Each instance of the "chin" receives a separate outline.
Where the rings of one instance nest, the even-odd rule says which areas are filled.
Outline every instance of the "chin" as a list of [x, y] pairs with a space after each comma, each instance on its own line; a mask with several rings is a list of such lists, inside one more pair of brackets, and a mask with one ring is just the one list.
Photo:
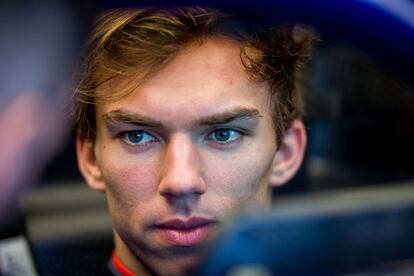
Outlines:
[[165, 263], [163, 262], [159, 263], [155, 270], [156, 270], [157, 274], [164, 276], [193, 275], [198, 266], [200, 262], [200, 258], [193, 256], [185, 256], [187, 257], [176, 258], [166, 261], [169, 263]]

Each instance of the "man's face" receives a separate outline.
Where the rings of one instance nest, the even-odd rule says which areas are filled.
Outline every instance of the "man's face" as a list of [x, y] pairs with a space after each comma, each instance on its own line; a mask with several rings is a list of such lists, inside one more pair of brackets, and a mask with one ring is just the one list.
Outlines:
[[[276, 140], [270, 107], [270, 95], [266, 83], [256, 83], [249, 80], [240, 61], [240, 48], [236, 43], [218, 39], [212, 39], [201, 45], [188, 46], [163, 69], [128, 96], [116, 102], [105, 104], [98, 104], [96, 108], [97, 136], [93, 145], [94, 157], [88, 157], [78, 148], [79, 159], [87, 159], [92, 172], [87, 180], [94, 189], [105, 191], [114, 224], [116, 244], [121, 260], [131, 267], [136, 267], [135, 257], [160, 274], [171, 274], [182, 273], [196, 264], [200, 257], [200, 247], [213, 237], [220, 223], [245, 205], [268, 206], [270, 202], [268, 179], [273, 167], [276, 154]], [[122, 85], [111, 84], [102, 89], [122, 89]]]

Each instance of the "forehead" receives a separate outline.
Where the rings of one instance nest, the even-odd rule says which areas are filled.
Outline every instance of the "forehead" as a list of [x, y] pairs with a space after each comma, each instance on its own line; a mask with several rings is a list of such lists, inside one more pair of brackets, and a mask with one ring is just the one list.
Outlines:
[[[173, 120], [177, 118], [181, 120], [207, 116], [224, 109], [228, 109], [241, 106], [255, 108], [267, 113], [270, 97], [268, 85], [264, 82], [255, 82], [250, 80], [240, 59], [240, 46], [235, 42], [223, 39], [211, 39], [201, 44], [187, 46], [162, 69], [151, 78], [143, 83], [129, 95], [115, 102], [97, 105], [97, 116], [102, 115], [108, 112], [119, 109], [139, 113], [146, 116], [155, 116], [160, 119]], [[122, 89], [124, 85], [120, 80], [111, 82], [106, 88], [105, 93]], [[136, 80], [124, 80], [129, 83]]]

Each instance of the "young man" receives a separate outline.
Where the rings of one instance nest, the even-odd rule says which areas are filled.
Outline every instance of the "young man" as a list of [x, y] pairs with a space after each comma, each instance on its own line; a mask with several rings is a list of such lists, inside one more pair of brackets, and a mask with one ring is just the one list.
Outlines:
[[91, 188], [106, 194], [113, 222], [116, 249], [113, 260], [117, 271], [128, 271], [138, 274], [180, 275], [190, 272], [201, 259], [203, 245], [212, 239], [227, 217], [248, 206], [267, 207], [271, 206], [271, 188], [284, 184], [295, 174], [301, 164], [306, 142], [305, 129], [300, 119], [302, 112], [302, 97], [296, 86], [298, 68], [308, 55], [310, 40], [292, 27], [288, 27], [252, 33], [230, 17], [214, 10], [192, 7], [168, 10], [144, 9], [111, 11], [100, 18], [92, 38], [90, 54], [82, 71], [82, 78], [75, 96], [78, 127], [77, 148], [79, 168]]

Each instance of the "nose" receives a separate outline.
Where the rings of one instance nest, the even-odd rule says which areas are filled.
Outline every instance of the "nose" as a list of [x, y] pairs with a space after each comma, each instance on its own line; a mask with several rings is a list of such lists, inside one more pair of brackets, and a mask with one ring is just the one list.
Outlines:
[[170, 200], [194, 199], [206, 192], [206, 186], [201, 173], [200, 158], [198, 152], [191, 138], [184, 135], [176, 135], [170, 139], [166, 147], [163, 164], [163, 174], [158, 188], [160, 194]]

